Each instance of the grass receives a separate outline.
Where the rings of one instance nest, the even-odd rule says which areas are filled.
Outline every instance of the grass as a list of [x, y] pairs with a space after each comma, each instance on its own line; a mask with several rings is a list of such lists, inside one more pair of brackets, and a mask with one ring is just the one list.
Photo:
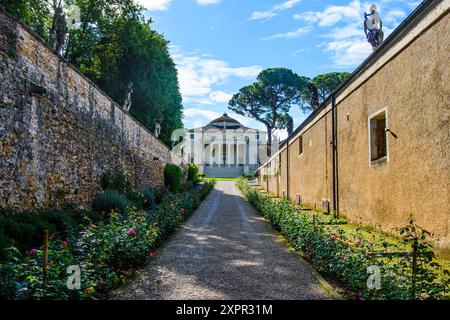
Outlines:
[[236, 178], [214, 178], [204, 177], [206, 178], [201, 178], [202, 181], [207, 181], [211, 180], [218, 181], [235, 181], [238, 179]]

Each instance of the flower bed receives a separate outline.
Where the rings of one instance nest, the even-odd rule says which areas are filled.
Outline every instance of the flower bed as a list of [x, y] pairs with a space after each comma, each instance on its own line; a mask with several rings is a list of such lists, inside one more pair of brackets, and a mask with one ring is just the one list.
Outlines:
[[[416, 225], [411, 220], [409, 225], [402, 229], [402, 245], [397, 245], [387, 241], [371, 242], [354, 232], [349, 232], [340, 226], [321, 223], [320, 218], [312, 219], [311, 214], [300, 211], [292, 202], [272, 198], [268, 195], [250, 186], [246, 180], [241, 179], [236, 183], [250, 203], [254, 206], [259, 213], [270, 221], [287, 239], [293, 247], [297, 250], [321, 272], [332, 276], [340, 281], [356, 299], [362, 300], [369, 299], [450, 299], [450, 279], [449, 272], [440, 266], [436, 260], [431, 247], [426, 241], [427, 232]], [[379, 270], [379, 287], [376, 282], [376, 277], [378, 273], [370, 274], [373, 270]]]
[[[8, 258], [6, 262], [0, 265], [0, 297], [11, 299], [86, 299], [102, 297], [109, 291], [123, 283], [130, 271], [142, 266], [150, 259], [156, 257], [158, 247], [164, 239], [198, 207], [214, 186], [212, 182], [206, 182], [188, 192], [167, 196], [159, 207], [149, 211], [140, 210], [132, 208], [122, 213], [113, 213], [106, 222], [92, 224], [86, 227], [63, 240], [54, 235], [50, 235], [48, 250], [48, 272], [45, 278], [43, 274], [44, 247], [36, 248], [27, 251], [24, 255], [16, 248], [8, 249]], [[68, 269], [71, 265], [80, 270], [81, 290], [68, 290]]]

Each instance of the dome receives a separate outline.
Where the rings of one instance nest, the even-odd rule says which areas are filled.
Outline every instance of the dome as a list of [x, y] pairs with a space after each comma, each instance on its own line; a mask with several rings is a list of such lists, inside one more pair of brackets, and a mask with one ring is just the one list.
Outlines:
[[230, 117], [225, 113], [220, 117], [214, 120], [207, 125], [210, 126], [222, 129], [236, 129], [244, 126], [238, 121]]

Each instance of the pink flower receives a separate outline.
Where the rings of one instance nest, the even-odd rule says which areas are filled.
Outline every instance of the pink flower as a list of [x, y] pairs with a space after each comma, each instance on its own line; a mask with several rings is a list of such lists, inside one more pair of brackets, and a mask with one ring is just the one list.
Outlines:
[[104, 281], [102, 277], [100, 277], [99, 280], [99, 284], [102, 285], [104, 284]]
[[94, 224], [89, 225], [92, 226], [90, 227], [95, 229], [97, 226]]
[[63, 241], [63, 247], [66, 247], [64, 248], [68, 247], [69, 243], [67, 241]]
[[49, 236], [49, 240], [51, 241], [56, 239], [56, 235], [54, 234], [53, 234]]
[[135, 229], [133, 228], [131, 228], [128, 232], [129, 235], [135, 235], [136, 233]]
[[53, 259], [52, 261], [51, 259], [49, 262], [50, 265], [53, 265], [54, 263]]
[[152, 258], [156, 257], [156, 252], [152, 251], [154, 252], [151, 252], [151, 257], [154, 257]]
[[34, 248], [33, 248], [27, 253], [32, 254], [37, 254], [38, 253], [38, 249]]
[[186, 209], [182, 208], [179, 210], [183, 213], [185, 210]]
[[339, 258], [342, 260], [346, 259], [345, 258], [345, 256], [343, 255]]
[[372, 242], [367, 243], [370, 245], [368, 246], [371, 246], [375, 243]]
[[359, 297], [363, 297], [363, 293], [361, 291], [358, 295]]

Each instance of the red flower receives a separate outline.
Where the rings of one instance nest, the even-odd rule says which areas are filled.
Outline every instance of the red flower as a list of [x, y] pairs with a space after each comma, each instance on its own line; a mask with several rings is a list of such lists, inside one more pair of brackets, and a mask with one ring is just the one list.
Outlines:
[[67, 241], [63, 241], [63, 247], [68, 247], [69, 243]]
[[152, 258], [156, 257], [156, 252], [152, 251], [154, 252], [151, 252], [151, 257], [154, 257]]
[[55, 234], [51, 234], [53, 235], [50, 235], [49, 240], [51, 241], [56, 239], [56, 235]]
[[129, 235], [135, 235], [136, 233], [135, 229], [133, 228], [131, 228], [128, 232]]
[[346, 257], [342, 255], [340, 258], [342, 260], [346, 259], [344, 258]]

